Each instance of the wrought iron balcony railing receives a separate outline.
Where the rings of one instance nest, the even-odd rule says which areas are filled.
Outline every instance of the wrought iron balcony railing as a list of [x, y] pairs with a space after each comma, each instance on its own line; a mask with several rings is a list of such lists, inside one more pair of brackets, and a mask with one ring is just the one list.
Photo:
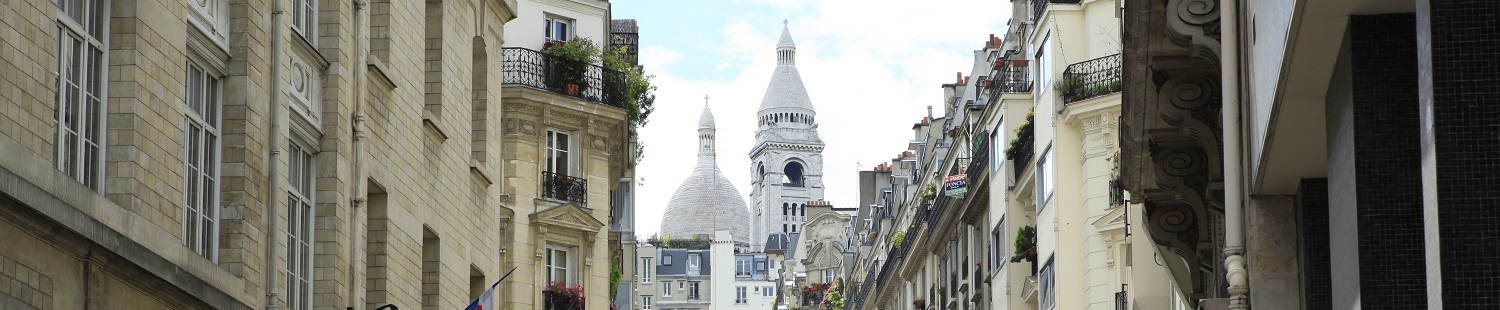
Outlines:
[[1115, 302], [1117, 310], [1126, 310], [1130, 309], [1128, 306], [1128, 291], [1125, 289], [1126, 285], [1122, 283], [1122, 290], [1116, 293], [1115, 294]]
[[969, 180], [971, 187], [975, 181], [974, 178], [985, 170], [989, 165], [989, 139], [985, 138], [981, 132], [980, 142], [974, 150], [968, 166], [966, 169], [966, 175], [971, 179]]
[[1058, 86], [1065, 104], [1114, 93], [1121, 91], [1121, 78], [1122, 74], [1120, 53], [1068, 65], [1064, 72]]
[[570, 201], [580, 205], [586, 204], [587, 200], [587, 179], [579, 178], [551, 172], [543, 172], [542, 177], [542, 197], [547, 198]]
[[1027, 130], [1022, 132], [1018, 139], [1017, 145], [1006, 155], [1013, 160], [1013, 168], [1014, 178], [1019, 179], [1030, 163], [1034, 154], [1034, 131]]
[[627, 83], [625, 73], [607, 69], [597, 65], [561, 58], [525, 48], [508, 47], [502, 49], [502, 85], [522, 85], [623, 109], [627, 107]]
[[1029, 67], [1026, 60], [1001, 60], [1000, 68], [994, 72], [994, 77], [990, 79], [988, 93], [988, 104], [995, 104], [999, 97], [1004, 93], [1026, 93], [1031, 91], [1032, 87], [1032, 82], [1029, 78]]

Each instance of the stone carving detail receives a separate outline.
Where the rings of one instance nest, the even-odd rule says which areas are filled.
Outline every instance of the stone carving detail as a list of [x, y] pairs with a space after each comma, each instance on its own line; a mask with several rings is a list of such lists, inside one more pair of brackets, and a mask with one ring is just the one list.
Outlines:
[[1222, 213], [1222, 207], [1211, 201], [1211, 191], [1221, 187], [1222, 175], [1219, 137], [1221, 132], [1215, 116], [1219, 113], [1219, 87], [1207, 74], [1186, 74], [1165, 80], [1154, 103], [1156, 114], [1149, 131], [1152, 171], [1155, 178], [1150, 186], [1143, 188], [1148, 221], [1148, 230], [1153, 241], [1167, 252], [1182, 258], [1186, 264], [1168, 264], [1174, 274], [1191, 279], [1191, 288], [1186, 288], [1193, 299], [1211, 297], [1215, 288], [1218, 250], [1222, 245], [1222, 238], [1217, 238], [1219, 226], [1213, 223], [1217, 215]]
[[600, 150], [604, 150], [608, 145], [609, 140], [606, 136], [598, 134], [589, 134], [590, 140], [589, 145], [591, 149]]
[[503, 105], [505, 112], [511, 112], [523, 114], [528, 115], [537, 116], [542, 114], [542, 110], [540, 107], [531, 105], [515, 103], [508, 103]]

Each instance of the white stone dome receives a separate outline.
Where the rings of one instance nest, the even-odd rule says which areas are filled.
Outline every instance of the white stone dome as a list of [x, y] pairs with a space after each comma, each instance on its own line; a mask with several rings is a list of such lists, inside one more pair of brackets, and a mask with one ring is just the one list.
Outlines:
[[660, 234], [677, 238], [690, 238], [695, 235], [705, 235], [712, 237], [718, 230], [728, 230], [735, 242], [748, 243], [750, 215], [747, 205], [740, 193], [722, 173], [717, 165], [714, 149], [714, 122], [712, 114], [706, 105], [700, 117], [699, 136], [699, 151], [698, 162], [693, 171], [678, 188], [667, 205], [661, 226]]

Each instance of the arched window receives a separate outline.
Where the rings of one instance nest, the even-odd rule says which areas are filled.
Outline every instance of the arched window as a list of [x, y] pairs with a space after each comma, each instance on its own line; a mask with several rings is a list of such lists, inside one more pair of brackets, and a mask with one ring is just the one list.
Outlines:
[[804, 187], [803, 177], [803, 165], [797, 162], [789, 162], [784, 169], [785, 178], [783, 186], [796, 187]]
[[790, 208], [789, 204], [787, 203], [783, 203], [783, 215], [785, 216], [789, 214]]
[[806, 207], [805, 203], [799, 205], [799, 214], [804, 217], [806, 216], [806, 212], [805, 207]]

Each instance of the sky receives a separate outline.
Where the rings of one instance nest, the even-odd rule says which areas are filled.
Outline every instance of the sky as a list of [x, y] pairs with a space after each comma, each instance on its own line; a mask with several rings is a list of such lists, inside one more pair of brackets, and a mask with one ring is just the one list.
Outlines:
[[942, 84], [955, 82], [957, 71], [967, 75], [977, 51], [991, 34], [1002, 33], [1010, 17], [1011, 3], [999, 0], [940, 0], [918, 1], [870, 0], [613, 0], [614, 19], [636, 19], [640, 28], [640, 62], [657, 86], [655, 110], [639, 133], [646, 150], [637, 170], [636, 235], [650, 236], [658, 231], [668, 201], [696, 163], [696, 124], [707, 97], [716, 121], [718, 166], [748, 203], [751, 175], [749, 152], [755, 142], [756, 114], [775, 66], [775, 45], [786, 20], [797, 47], [797, 65], [817, 114], [818, 132], [825, 143], [823, 175], [825, 199], [836, 206], [851, 207], [858, 203], [858, 171], [870, 169], [902, 153], [913, 136], [911, 128], [933, 105], [935, 116], [942, 116]]

